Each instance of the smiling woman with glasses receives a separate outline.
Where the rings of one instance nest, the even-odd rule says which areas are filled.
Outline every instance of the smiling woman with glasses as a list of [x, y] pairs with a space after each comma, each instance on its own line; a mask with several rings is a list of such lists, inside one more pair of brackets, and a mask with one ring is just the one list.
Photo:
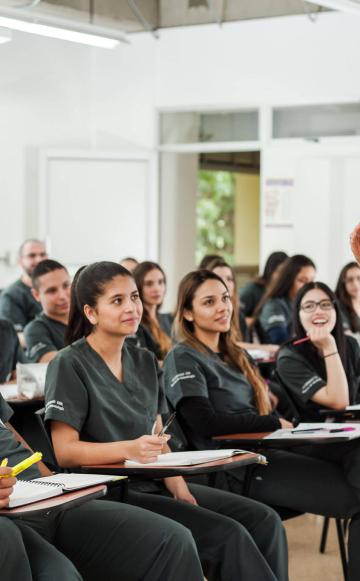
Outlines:
[[353, 338], [344, 334], [339, 303], [336, 296], [328, 286], [319, 282], [305, 284], [296, 296], [294, 304], [294, 317], [293, 326], [297, 340], [308, 337], [308, 341], [290, 341], [281, 348], [277, 362], [277, 371], [281, 380], [291, 393], [296, 404], [302, 421], [322, 421], [323, 417], [318, 413], [323, 408], [342, 409], [348, 405], [360, 402], [359, 384], [360, 376], [360, 348]]

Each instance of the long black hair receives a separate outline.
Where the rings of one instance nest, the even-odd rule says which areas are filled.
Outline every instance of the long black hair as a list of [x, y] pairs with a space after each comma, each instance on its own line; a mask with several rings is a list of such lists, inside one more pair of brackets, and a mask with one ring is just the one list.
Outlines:
[[350, 329], [353, 333], [360, 332], [360, 323], [359, 318], [354, 308], [352, 303], [352, 299], [346, 288], [346, 277], [349, 270], [355, 268], [360, 269], [359, 263], [355, 262], [350, 262], [343, 267], [340, 273], [338, 281], [336, 286], [335, 293], [340, 303], [343, 307], [348, 316], [350, 325]]
[[[336, 313], [336, 323], [331, 333], [335, 339], [340, 358], [341, 360], [346, 374], [348, 370], [346, 340], [343, 328], [342, 319], [338, 300], [335, 294], [325, 283], [319, 282], [311, 282], [304, 285], [297, 294], [294, 301], [293, 316], [293, 327], [295, 336], [297, 339], [305, 337], [306, 333], [300, 319], [300, 305], [305, 295], [310, 291], [314, 289], [321, 289], [329, 298], [333, 302]], [[305, 356], [308, 359], [314, 360], [314, 358], [318, 359], [318, 355], [316, 350], [310, 341], [293, 347]]]
[[270, 282], [273, 274], [281, 264], [282, 264], [288, 259], [288, 255], [282, 251], [277, 251], [270, 254], [265, 264], [263, 272], [256, 280], [256, 282], [266, 287]]
[[84, 306], [96, 307], [98, 298], [103, 294], [106, 284], [112, 280], [117, 276], [126, 276], [133, 278], [131, 273], [122, 266], [114, 262], [106, 261], [101, 261], [80, 268], [75, 275], [71, 288], [71, 297], [69, 321], [65, 337], [66, 344], [70, 344], [82, 337], [88, 336], [93, 331], [93, 326], [84, 313]]
[[255, 321], [258, 318], [265, 303], [272, 298], [283, 298], [288, 297], [297, 276], [302, 268], [307, 267], [311, 267], [316, 268], [314, 263], [311, 259], [304, 255], [299, 254], [290, 257], [285, 260], [279, 276], [273, 284], [269, 286], [255, 310], [254, 315]]

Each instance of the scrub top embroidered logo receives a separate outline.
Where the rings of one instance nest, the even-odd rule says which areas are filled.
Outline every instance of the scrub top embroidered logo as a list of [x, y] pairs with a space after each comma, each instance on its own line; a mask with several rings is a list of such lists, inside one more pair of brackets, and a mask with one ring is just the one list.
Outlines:
[[315, 385], [319, 382], [323, 381], [322, 380], [319, 376], [314, 376], [305, 382], [301, 389], [302, 393], [305, 393]]
[[170, 387], [174, 387], [178, 382], [184, 380], [193, 379], [196, 377], [195, 376], [192, 372], [188, 371], [187, 372], [183, 372], [176, 375], [172, 378], [171, 382]]
[[58, 400], [51, 400], [46, 404], [45, 413], [51, 408], [57, 409], [58, 410], [64, 412], [64, 407], [63, 402], [62, 402]]

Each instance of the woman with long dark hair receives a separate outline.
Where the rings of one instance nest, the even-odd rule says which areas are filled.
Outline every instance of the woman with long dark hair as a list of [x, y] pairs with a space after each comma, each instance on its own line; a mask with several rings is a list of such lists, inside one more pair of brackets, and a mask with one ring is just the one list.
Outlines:
[[294, 334], [297, 339], [308, 337], [308, 341], [298, 344], [290, 342], [281, 348], [277, 361], [277, 370], [280, 378], [292, 395], [298, 409], [300, 418], [304, 421], [321, 421], [323, 416], [318, 413], [323, 408], [344, 409], [347, 405], [358, 403], [360, 399], [359, 387], [360, 375], [360, 350], [355, 339], [344, 334], [339, 303], [334, 293], [325, 283], [313, 282], [305, 285], [299, 292], [294, 301]]
[[340, 305], [345, 333], [352, 334], [357, 340], [360, 344], [360, 266], [355, 262], [350, 262], [344, 266], [340, 273], [336, 287], [335, 292]]
[[303, 285], [313, 280], [316, 274], [315, 265], [311, 259], [303, 255], [294, 255], [286, 260], [281, 268], [280, 275], [265, 293], [255, 312], [255, 322], [259, 322], [259, 327], [256, 329], [261, 336], [261, 340], [267, 343], [280, 344], [290, 338], [292, 333], [291, 327], [292, 321], [292, 307], [293, 301], [297, 293]]
[[[168, 452], [167, 436], [149, 435], [160, 433], [162, 426], [161, 414], [167, 410], [162, 384], [162, 373], [153, 354], [128, 343], [126, 337], [136, 332], [142, 313], [142, 304], [133, 278], [129, 272], [117, 264], [109, 262], [100, 262], [88, 266], [76, 274], [73, 282], [68, 334], [69, 346], [62, 350], [49, 365], [46, 381], [46, 420], [51, 422], [51, 433], [58, 462], [63, 466], [72, 467], [87, 464], [111, 463], [131, 459], [146, 463], [153, 462], [161, 452]], [[188, 486], [181, 476], [150, 482], [129, 482], [128, 502], [175, 520], [190, 529], [195, 539], [206, 577], [210, 580], [229, 581], [260, 579], [264, 581], [287, 580], [286, 541], [281, 523], [274, 512], [258, 503], [205, 486], [192, 484]]]
[[[233, 310], [228, 290], [223, 280], [214, 273], [204, 270], [188, 273], [180, 283], [175, 324], [179, 341], [165, 359], [164, 371], [167, 396], [177, 413], [188, 439], [195, 448], [202, 449], [213, 443], [213, 437], [225, 434], [272, 431], [280, 427], [291, 427], [291, 424], [271, 413], [265, 385], [252, 363], [241, 348], [233, 341], [230, 330]], [[329, 516], [352, 517], [349, 540], [349, 572], [348, 581], [357, 581], [360, 568], [360, 440], [326, 446], [308, 446], [296, 452], [269, 449], [266, 454], [269, 460], [268, 467], [256, 467], [251, 476], [249, 495], [253, 498], [274, 506]], [[226, 486], [234, 492], [242, 493], [244, 476], [242, 471], [233, 471], [228, 474]]]
[[245, 284], [243, 288], [240, 291], [240, 299], [242, 311], [244, 315], [248, 320], [248, 324], [252, 324], [252, 318], [256, 309], [268, 287], [275, 282], [276, 279], [279, 275], [281, 266], [288, 257], [286, 253], [282, 251], [277, 251], [270, 254], [265, 264], [263, 272], [256, 279]]
[[228, 289], [232, 303], [234, 312], [232, 326], [232, 331], [235, 341], [238, 341], [241, 347], [248, 350], [258, 350], [267, 351], [274, 354], [278, 349], [278, 345], [264, 344], [253, 342], [251, 330], [248, 328], [244, 314], [243, 314], [238, 295], [235, 273], [231, 266], [221, 258], [217, 258], [210, 262], [207, 267], [207, 270], [214, 272], [224, 280]]
[[133, 272], [135, 280], [143, 306], [143, 313], [140, 325], [137, 334], [140, 346], [147, 348], [154, 353], [159, 361], [163, 360], [165, 356], [172, 346], [171, 335], [172, 317], [170, 314], [160, 313], [159, 311], [163, 302], [166, 290], [166, 276], [159, 264], [149, 261], [144, 261], [136, 266]]

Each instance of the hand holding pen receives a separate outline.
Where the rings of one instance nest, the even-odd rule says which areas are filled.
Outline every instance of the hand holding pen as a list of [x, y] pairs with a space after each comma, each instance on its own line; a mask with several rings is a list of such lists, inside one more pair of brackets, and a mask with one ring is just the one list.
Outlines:
[[0, 509], [8, 507], [9, 503], [9, 498], [13, 491], [13, 487], [15, 486], [16, 482], [16, 478], [11, 477], [12, 468], [7, 467], [7, 459], [5, 459], [1, 462], [0, 471], [0, 488]]

